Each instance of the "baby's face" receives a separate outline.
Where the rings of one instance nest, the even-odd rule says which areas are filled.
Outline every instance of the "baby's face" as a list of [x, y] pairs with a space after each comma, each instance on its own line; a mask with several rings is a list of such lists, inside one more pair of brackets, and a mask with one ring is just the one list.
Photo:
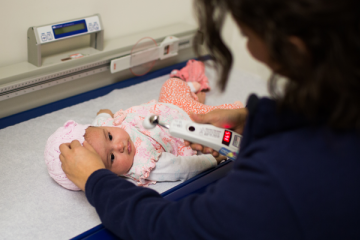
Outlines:
[[135, 147], [127, 132], [121, 128], [117, 127], [90, 127], [86, 129], [85, 140], [91, 144], [91, 145], [100, 156], [106, 168], [119, 175], [127, 173], [130, 169], [133, 163], [134, 156], [136, 151]]

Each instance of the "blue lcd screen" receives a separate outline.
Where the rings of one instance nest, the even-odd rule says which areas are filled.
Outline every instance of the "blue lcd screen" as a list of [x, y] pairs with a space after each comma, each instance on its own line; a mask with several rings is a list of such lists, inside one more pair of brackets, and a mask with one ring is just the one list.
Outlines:
[[88, 31], [85, 20], [80, 20], [72, 22], [62, 24], [54, 25], [52, 27], [55, 38], [56, 39], [57, 39], [70, 36], [75, 35], [82, 33], [84, 33]]

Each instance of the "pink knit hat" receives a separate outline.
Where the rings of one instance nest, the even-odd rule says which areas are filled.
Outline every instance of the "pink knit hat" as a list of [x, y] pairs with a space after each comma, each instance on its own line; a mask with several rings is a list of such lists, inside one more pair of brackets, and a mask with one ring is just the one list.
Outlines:
[[79, 124], [72, 120], [70, 120], [65, 123], [63, 127], [58, 128], [49, 138], [46, 145], [44, 153], [45, 160], [48, 170], [49, 174], [58, 184], [67, 189], [72, 190], [81, 190], [72, 182], [68, 179], [62, 169], [61, 164], [60, 157], [59, 159], [60, 153], [59, 146], [64, 143], [69, 143], [74, 140], [78, 140], [82, 145], [84, 141], [85, 130], [91, 125], [83, 125]]

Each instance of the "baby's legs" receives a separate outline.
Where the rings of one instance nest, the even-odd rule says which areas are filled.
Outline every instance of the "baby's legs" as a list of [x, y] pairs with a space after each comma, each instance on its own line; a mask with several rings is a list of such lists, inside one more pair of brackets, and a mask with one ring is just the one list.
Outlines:
[[199, 103], [205, 104], [206, 94], [205, 92], [201, 91], [196, 94], [197, 100]]
[[170, 103], [179, 107], [189, 114], [191, 112], [199, 114], [203, 114], [211, 111], [215, 109], [235, 109], [243, 107], [238, 104], [225, 104], [217, 106], [209, 106], [199, 102], [191, 95], [190, 89], [186, 82], [180, 79], [175, 78], [171, 78], [166, 81], [162, 87], [159, 98], [159, 102]]

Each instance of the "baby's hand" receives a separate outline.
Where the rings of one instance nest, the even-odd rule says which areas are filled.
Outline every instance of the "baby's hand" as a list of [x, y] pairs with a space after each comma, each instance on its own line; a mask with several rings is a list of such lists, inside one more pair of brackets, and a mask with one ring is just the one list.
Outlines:
[[220, 154], [216, 157], [215, 158], [218, 164], [220, 164], [222, 161], [227, 160], [227, 157]]
[[102, 109], [96, 114], [98, 115], [102, 113], [106, 113], [109, 114], [113, 119], [114, 115], [111, 110], [107, 109]]

